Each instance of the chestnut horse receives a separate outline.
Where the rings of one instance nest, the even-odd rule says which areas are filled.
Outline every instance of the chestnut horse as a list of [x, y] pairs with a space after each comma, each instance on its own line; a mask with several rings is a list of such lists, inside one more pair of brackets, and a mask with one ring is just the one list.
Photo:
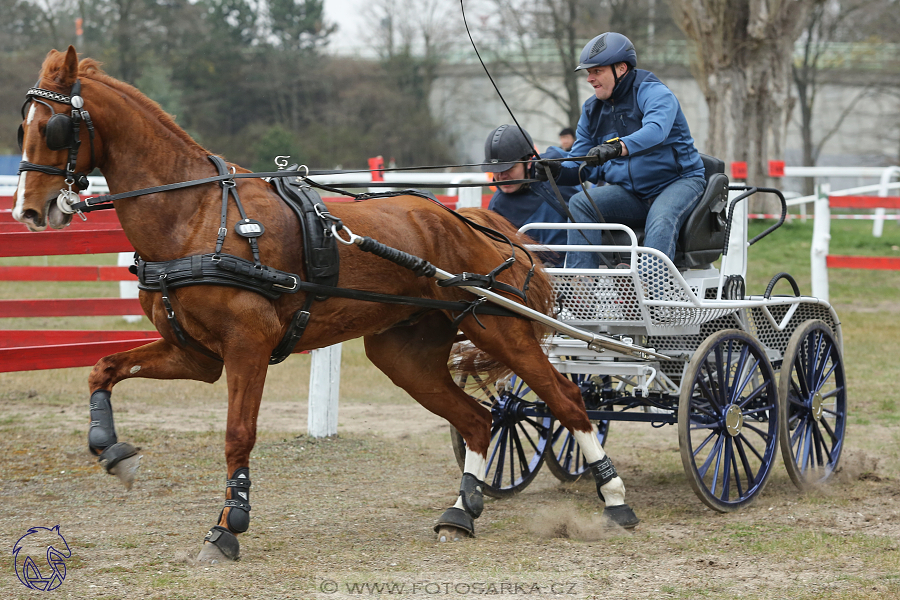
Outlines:
[[[451, 311], [330, 297], [314, 303], [306, 330], [294, 351], [324, 347], [362, 336], [369, 360], [424, 407], [449, 421], [465, 438], [467, 450], [462, 484], [454, 505], [439, 519], [438, 538], [443, 541], [473, 535], [474, 519], [482, 512], [482, 488], [491, 433], [491, 414], [457, 386], [447, 362], [459, 331], [478, 349], [520, 376], [547, 404], [562, 424], [576, 435], [595, 476], [607, 516], [617, 524], [632, 528], [638, 520], [624, 501], [625, 487], [598, 441], [584, 408], [579, 388], [553, 368], [542, 351], [540, 329], [524, 317], [483, 314], [465, 317], [457, 324]], [[141, 291], [140, 302], [163, 339], [101, 359], [90, 373], [91, 412], [90, 449], [108, 469], [130, 486], [138, 458], [129, 444], [118, 441], [113, 424], [111, 390], [118, 382], [133, 377], [216, 381], [225, 369], [229, 390], [225, 441], [226, 503], [197, 557], [204, 562], [240, 556], [237, 536], [249, 527], [249, 458], [256, 439], [256, 423], [270, 356], [286, 332], [307, 294], [284, 294], [275, 300], [238, 287], [195, 285], [168, 292], [171, 308], [192, 344], [182, 344], [172, 330], [160, 291]], [[66, 52], [49, 51], [37, 83], [29, 93], [22, 127], [23, 163], [15, 196], [14, 217], [33, 231], [66, 227], [73, 216], [60, 210], [56, 201], [65, 177], [69, 184], [96, 167], [104, 174], [112, 194], [217, 175], [208, 154], [153, 102], [136, 89], [103, 73], [93, 59], [80, 60], [71, 45]], [[328, 203], [328, 208], [349, 230], [418, 256], [452, 273], [486, 273], [509, 258], [509, 245], [488, 239], [443, 208], [418, 196], [403, 196], [356, 203]], [[206, 184], [115, 201], [117, 217], [134, 249], [145, 261], [167, 261], [211, 252], [220, 226], [222, 191], [218, 185]], [[265, 232], [258, 240], [261, 260], [270, 267], [305, 277], [302, 236], [296, 216], [267, 181], [239, 178], [237, 185], [246, 213], [264, 224]], [[445, 286], [352, 246], [341, 245], [338, 287], [445, 301], [472, 301], [470, 292]], [[552, 310], [552, 293], [547, 275], [538, 269], [528, 291], [528, 305], [546, 315]], [[459, 211], [523, 244], [525, 240], [503, 219], [479, 208]], [[497, 279], [521, 290], [532, 264], [519, 259]], [[251, 259], [247, 241], [231, 234], [224, 240], [224, 253]], [[81, 125], [69, 139], [60, 124], [71, 126], [73, 116]], [[232, 231], [240, 216], [231, 209], [226, 229]]]

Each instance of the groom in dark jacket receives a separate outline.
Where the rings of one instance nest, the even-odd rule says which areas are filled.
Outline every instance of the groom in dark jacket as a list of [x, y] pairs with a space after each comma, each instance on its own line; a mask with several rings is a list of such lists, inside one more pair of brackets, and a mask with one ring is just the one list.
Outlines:
[[[514, 125], [502, 125], [490, 133], [485, 144], [485, 160], [481, 170], [493, 173], [497, 190], [491, 200], [488, 208], [502, 215], [517, 228], [529, 223], [564, 223], [568, 221], [566, 214], [550, 184], [546, 182], [510, 184], [504, 185], [502, 181], [511, 181], [531, 178], [533, 169], [531, 159], [534, 154], [533, 142], [527, 131], [521, 130]], [[528, 235], [543, 245], [567, 245], [566, 231], [557, 229], [534, 229], [527, 231]], [[563, 267], [564, 253], [548, 252], [540, 254], [546, 266]], [[546, 158], [566, 158], [565, 154], [558, 148], [551, 146], [542, 156]], [[580, 188], [572, 186], [558, 186], [564, 202]]]

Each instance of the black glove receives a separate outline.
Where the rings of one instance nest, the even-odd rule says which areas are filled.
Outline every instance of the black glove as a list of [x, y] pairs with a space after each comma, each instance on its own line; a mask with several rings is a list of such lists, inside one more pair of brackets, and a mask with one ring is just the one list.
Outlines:
[[588, 166], [595, 167], [599, 166], [612, 159], [621, 156], [622, 148], [620, 140], [617, 140], [613, 142], [609, 142], [596, 146], [588, 151], [586, 162]]
[[549, 181], [544, 166], [547, 166], [554, 181], [559, 177], [562, 168], [561, 163], [557, 161], [540, 160], [535, 163], [535, 179], [542, 181]]

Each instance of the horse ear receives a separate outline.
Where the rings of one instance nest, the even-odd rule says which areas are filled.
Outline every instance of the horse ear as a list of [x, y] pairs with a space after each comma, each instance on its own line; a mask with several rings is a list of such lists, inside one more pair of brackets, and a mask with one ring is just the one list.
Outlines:
[[45, 59], [42, 69], [42, 76], [52, 81], [63, 88], [70, 88], [74, 83], [78, 76], [78, 57], [74, 47], [70, 45], [65, 54], [56, 50], [51, 50]]
[[65, 87], [71, 87], [78, 77], [78, 57], [74, 46], [69, 45], [66, 54], [63, 66], [59, 75], [61, 80], [59, 82]]

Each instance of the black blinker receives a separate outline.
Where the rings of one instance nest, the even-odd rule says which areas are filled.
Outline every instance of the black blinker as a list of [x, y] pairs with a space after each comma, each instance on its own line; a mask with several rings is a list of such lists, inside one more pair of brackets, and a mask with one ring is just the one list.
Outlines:
[[51, 150], [60, 150], [71, 147], [73, 143], [73, 128], [71, 119], [68, 115], [60, 114], [54, 114], [49, 120], [45, 128], [45, 136], [47, 147]]

